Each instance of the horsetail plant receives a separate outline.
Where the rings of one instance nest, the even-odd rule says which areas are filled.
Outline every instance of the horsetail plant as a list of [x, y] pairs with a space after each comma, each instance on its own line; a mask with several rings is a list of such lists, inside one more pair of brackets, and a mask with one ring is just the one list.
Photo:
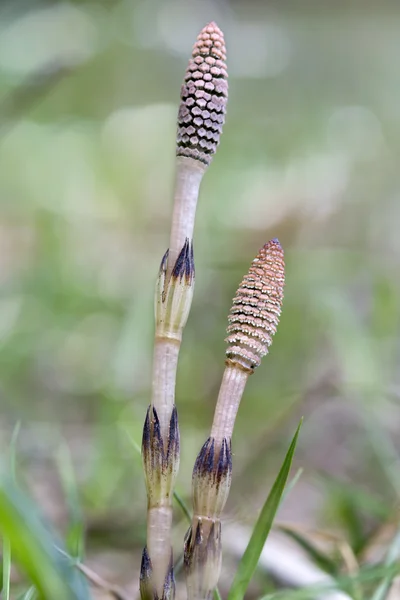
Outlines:
[[140, 589], [142, 600], [172, 600], [175, 595], [175, 586], [172, 557], [171, 538], [173, 489], [179, 466], [180, 443], [177, 411], [175, 404], [175, 384], [178, 359], [183, 330], [191, 307], [194, 285], [193, 234], [195, 215], [201, 180], [214, 155], [219, 142], [225, 115], [228, 91], [224, 37], [217, 25], [213, 22], [202, 29], [194, 46], [181, 91], [181, 102], [179, 106], [176, 156], [176, 172], [173, 215], [169, 248], [162, 259], [155, 293], [155, 336], [151, 402], [147, 412], [143, 432], [142, 453], [148, 501], [147, 524], [147, 544], [143, 551], [140, 578]]
[[184, 558], [188, 600], [207, 600], [211, 598], [219, 579], [222, 555], [221, 544], [221, 523], [220, 518], [230, 490], [232, 471], [231, 440], [235, 419], [248, 377], [260, 363], [262, 358], [267, 352], [277, 328], [281, 311], [285, 278], [283, 251], [278, 240], [274, 239], [263, 246], [237, 290], [228, 319], [227, 359], [216, 407], [210, 436], [203, 446], [195, 462], [192, 481], [193, 509], [193, 520], [185, 539]]

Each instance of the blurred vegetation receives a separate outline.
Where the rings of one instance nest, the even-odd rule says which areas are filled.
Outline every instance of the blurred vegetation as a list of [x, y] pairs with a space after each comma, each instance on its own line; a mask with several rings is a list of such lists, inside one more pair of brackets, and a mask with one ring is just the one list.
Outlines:
[[[348, 576], [352, 571], [337, 548], [350, 548], [356, 567], [381, 561], [394, 534], [399, 493], [400, 359], [400, 179], [398, 161], [400, 146], [400, 73], [398, 66], [400, 12], [397, 2], [308, 3], [180, 1], [2, 2], [0, 34], [0, 449], [6, 454], [16, 422], [20, 422], [17, 463], [28, 489], [57, 529], [64, 534], [70, 522], [64, 455], [67, 447], [86, 530], [87, 556], [104, 576], [136, 589], [140, 555], [145, 533], [145, 493], [140, 460], [131, 441], [139, 442], [150, 389], [153, 335], [153, 291], [158, 265], [168, 243], [172, 202], [175, 125], [181, 79], [198, 30], [214, 18], [226, 34], [230, 92], [228, 114], [220, 149], [203, 182], [195, 232], [196, 292], [182, 347], [177, 386], [182, 452], [178, 491], [189, 498], [192, 463], [209, 429], [223, 368], [226, 319], [234, 291], [259, 246], [277, 235], [286, 252], [287, 278], [283, 316], [271, 353], [247, 386], [234, 435], [234, 480], [226, 520], [252, 526], [301, 414], [305, 419], [294, 464], [305, 470], [277, 517], [305, 530], [333, 535], [339, 575]], [[273, 584], [260, 575], [253, 591], [266, 594]], [[177, 553], [185, 527], [178, 526], [176, 540]], [[228, 559], [225, 566], [228, 580], [234, 570]]]

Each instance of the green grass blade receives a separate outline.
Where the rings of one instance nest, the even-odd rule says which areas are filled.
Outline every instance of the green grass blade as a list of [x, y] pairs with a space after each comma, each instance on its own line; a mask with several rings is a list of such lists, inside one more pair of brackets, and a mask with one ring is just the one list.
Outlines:
[[17, 600], [33, 600], [37, 598], [37, 594], [36, 589], [34, 586], [32, 586], [25, 592], [19, 596]]
[[189, 524], [191, 524], [192, 518], [189, 509], [186, 504], [185, 502], [178, 492], [174, 491], [173, 493], [174, 497], [175, 500], [181, 509]]
[[68, 508], [69, 523], [65, 538], [66, 538], [66, 545], [68, 553], [73, 557], [79, 560], [83, 560], [84, 550], [85, 527], [80, 502], [78, 488], [70, 451], [66, 443], [63, 443], [59, 446], [56, 458], [59, 472]]
[[90, 596], [87, 584], [83, 577], [70, 562], [60, 555], [55, 546], [61, 544], [44, 525], [38, 515], [34, 504], [21, 492], [12, 479], [1, 476], [0, 481], [0, 533], [9, 540], [13, 554], [14, 559], [26, 573], [39, 592], [39, 596], [46, 598], [57, 598], [57, 600], [89, 600]]
[[242, 600], [256, 568], [263, 548], [271, 528], [275, 515], [280, 504], [291, 466], [292, 461], [296, 446], [298, 437], [302, 422], [301, 420], [296, 431], [278, 475], [263, 507], [253, 530], [250, 540], [243, 556], [239, 564], [235, 577], [228, 595], [228, 600]]
[[303, 468], [299, 468], [295, 474], [291, 481], [288, 482], [286, 486], [282, 496], [281, 503], [282, 504], [290, 494], [300, 479], [303, 473]]
[[141, 448], [134, 438], [127, 429], [123, 429], [125, 432], [129, 440], [136, 452], [138, 457], [141, 457]]
[[17, 446], [17, 442], [20, 430], [21, 424], [19, 420], [15, 426], [13, 431], [11, 440], [10, 445], [10, 469], [12, 478], [15, 483], [16, 480], [16, 464]]
[[222, 600], [218, 587], [216, 588], [215, 589], [213, 594], [214, 596], [214, 600]]
[[[259, 600], [315, 600], [316, 597], [323, 598], [331, 592], [347, 589], [356, 582], [357, 585], [373, 583], [383, 577], [390, 577], [392, 581], [400, 572], [400, 566], [395, 564], [393, 565], [384, 567], [380, 566], [361, 569], [356, 575], [342, 575], [325, 583], [312, 585], [299, 589], [284, 589], [262, 596]], [[348, 597], [350, 600], [351, 596], [343, 595], [344, 598]]]
[[299, 545], [308, 555], [316, 565], [329, 574], [335, 576], [338, 571], [338, 567], [333, 559], [318, 548], [308, 539], [301, 533], [289, 527], [283, 526], [279, 526], [279, 530], [289, 537]]
[[2, 596], [3, 600], [9, 600], [10, 596], [10, 584], [11, 562], [11, 549], [9, 540], [6, 536], [3, 539], [3, 566], [2, 581], [3, 579]]
[[[395, 562], [399, 560], [400, 556], [400, 530], [398, 530], [391, 544], [386, 557], [385, 564], [387, 566], [392, 566]], [[390, 574], [385, 576], [385, 577], [376, 590], [372, 596], [371, 600], [385, 600], [388, 594], [390, 587], [395, 576], [395, 574], [390, 573]]]
[[[3, 554], [1, 578], [2, 580], [2, 596], [3, 600], [9, 600], [10, 596], [10, 587], [11, 565], [11, 548], [9, 540], [5, 535], [3, 541]], [[17, 422], [12, 435], [10, 446], [10, 470], [14, 483], [16, 480], [16, 447], [20, 426], [20, 422]]]

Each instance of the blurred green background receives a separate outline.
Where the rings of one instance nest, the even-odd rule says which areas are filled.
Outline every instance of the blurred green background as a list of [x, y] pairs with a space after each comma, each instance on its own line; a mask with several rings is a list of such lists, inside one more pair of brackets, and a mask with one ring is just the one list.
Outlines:
[[[234, 433], [234, 481], [226, 513], [227, 521], [251, 527], [301, 415], [305, 417], [294, 467], [305, 470], [278, 517], [310, 529], [334, 532], [362, 562], [376, 533], [392, 519], [400, 489], [399, 445], [400, 189], [400, 8], [398, 2], [222, 2], [183, 0], [44, 2], [29, 1], [0, 4], [0, 284], [0, 449], [6, 453], [16, 421], [22, 422], [18, 442], [18, 464], [42, 509], [62, 532], [69, 512], [59, 458], [69, 449], [87, 529], [88, 559], [106, 577], [135, 588], [145, 533], [146, 499], [140, 460], [130, 440], [139, 441], [150, 392], [153, 334], [153, 293], [158, 266], [169, 240], [174, 172], [175, 127], [181, 81], [198, 31], [209, 21], [215, 19], [226, 35], [230, 102], [221, 145], [202, 185], [195, 231], [196, 291], [184, 336], [176, 392], [183, 446], [178, 490], [189, 499], [192, 464], [208, 432], [223, 370], [227, 316], [236, 288], [260, 246], [277, 235], [286, 251], [287, 281], [281, 324], [270, 353], [247, 386]], [[179, 552], [184, 525], [177, 528], [176, 548]]]

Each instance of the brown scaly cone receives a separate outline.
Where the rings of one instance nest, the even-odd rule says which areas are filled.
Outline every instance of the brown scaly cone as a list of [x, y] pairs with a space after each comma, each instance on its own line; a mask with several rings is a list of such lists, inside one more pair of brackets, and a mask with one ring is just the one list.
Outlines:
[[245, 369], [253, 370], [260, 365], [262, 357], [267, 354], [278, 325], [282, 307], [285, 278], [285, 268], [283, 250], [277, 238], [274, 238], [262, 247], [240, 285], [233, 300], [233, 305], [228, 318], [229, 324], [227, 330], [228, 336], [225, 341], [229, 344], [226, 353], [230, 363], [239, 365]]
[[224, 122], [228, 95], [228, 90], [225, 43], [223, 33], [215, 23], [211, 22], [201, 31], [193, 48], [192, 57], [189, 62], [181, 92], [181, 101], [178, 117], [177, 145], [176, 154], [198, 160], [209, 166], [218, 146]]

